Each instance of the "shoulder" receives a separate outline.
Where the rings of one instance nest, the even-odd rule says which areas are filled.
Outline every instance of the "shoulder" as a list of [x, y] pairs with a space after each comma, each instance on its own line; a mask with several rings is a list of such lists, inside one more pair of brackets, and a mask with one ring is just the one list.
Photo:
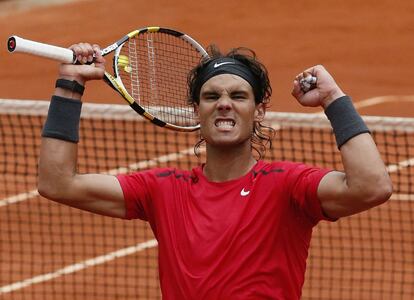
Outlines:
[[192, 172], [191, 171], [176, 169], [178, 168], [165, 167], [167, 168], [154, 168], [146, 170], [140, 171], [119, 175], [117, 176], [120, 177], [130, 177], [151, 178], [155, 179], [157, 178], [161, 180], [163, 179], [174, 178], [184, 178], [191, 177]]
[[287, 180], [294, 180], [309, 176], [314, 177], [320, 178], [330, 170], [325, 169], [310, 165], [301, 162], [283, 161], [277, 161], [269, 162], [259, 161], [255, 169], [253, 170], [255, 178], [263, 175], [267, 177], [266, 175], [273, 174], [286, 179]]
[[308, 169], [309, 170], [314, 170], [321, 169], [321, 168], [307, 164], [302, 162], [284, 161], [273, 161], [269, 162], [263, 161], [259, 161], [257, 167], [258, 170], [264, 170], [276, 172], [283, 172], [290, 171], [298, 169], [304, 170]]
[[194, 172], [195, 171], [184, 170], [173, 168], [159, 168], [161, 169], [156, 169], [152, 172], [154, 176], [160, 180], [175, 180], [192, 181], [196, 180], [196, 176]]
[[117, 175], [117, 178], [120, 183], [123, 190], [133, 190], [140, 189], [146, 191], [163, 188], [176, 185], [179, 183], [185, 184], [193, 182], [194, 174], [190, 171], [181, 170], [174, 168], [155, 168], [151, 169], [124, 174]]
[[117, 175], [118, 180], [123, 188], [135, 188], [138, 186], [144, 189], [150, 190], [164, 188], [168, 186], [185, 186], [194, 184], [199, 182], [199, 178], [197, 172], [198, 168], [194, 168], [193, 170], [185, 170], [174, 168], [168, 167], [163, 168], [154, 168], [142, 171], [135, 172], [126, 174]]
[[264, 161], [259, 161], [253, 170], [256, 176], [257, 175], [267, 175], [271, 173], [284, 173], [299, 166], [301, 164], [299, 163], [288, 161], [274, 161], [270, 162]]

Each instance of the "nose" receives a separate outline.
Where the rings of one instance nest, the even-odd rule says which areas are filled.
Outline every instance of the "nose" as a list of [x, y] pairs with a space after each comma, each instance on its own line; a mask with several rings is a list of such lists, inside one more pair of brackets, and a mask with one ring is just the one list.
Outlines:
[[231, 108], [231, 99], [226, 95], [222, 95], [218, 100], [217, 105], [217, 109], [220, 111], [229, 111]]

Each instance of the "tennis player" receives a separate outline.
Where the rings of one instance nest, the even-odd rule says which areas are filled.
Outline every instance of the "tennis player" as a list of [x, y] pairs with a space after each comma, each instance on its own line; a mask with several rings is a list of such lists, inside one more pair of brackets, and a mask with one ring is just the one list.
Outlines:
[[71, 46], [80, 61], [91, 62], [95, 53], [95, 65], [61, 65], [47, 120], [42, 133], [38, 188], [41, 195], [54, 201], [102, 215], [127, 219], [138, 218], [149, 222], [159, 244], [159, 272], [163, 299], [300, 299], [312, 229], [321, 220], [334, 220], [364, 211], [385, 202], [392, 194], [392, 185], [383, 162], [368, 129], [356, 111], [349, 96], [345, 95], [325, 68], [320, 65], [304, 70], [317, 78], [316, 88], [305, 93], [300, 86], [301, 75], [294, 79], [292, 95], [304, 106], [321, 106], [331, 122], [343, 163], [343, 172], [323, 169], [303, 164], [284, 161], [266, 162], [256, 158], [255, 148], [261, 156], [272, 135], [262, 123], [271, 94], [267, 71], [250, 50], [237, 48], [224, 56], [215, 47], [210, 48], [211, 58], [202, 62], [191, 72], [189, 82], [190, 99], [200, 118], [202, 142], [206, 147], [206, 162], [190, 171], [168, 168], [156, 169], [116, 176], [97, 174], [80, 174], [76, 173], [78, 132], [83, 88], [87, 81], [103, 77], [105, 60], [100, 55], [99, 46], [84, 43]]

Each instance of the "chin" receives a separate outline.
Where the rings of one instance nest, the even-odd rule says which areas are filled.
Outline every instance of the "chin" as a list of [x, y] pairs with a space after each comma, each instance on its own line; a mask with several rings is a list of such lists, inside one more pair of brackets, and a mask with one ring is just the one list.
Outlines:
[[228, 137], [225, 137], [221, 138], [214, 138], [207, 140], [206, 139], [207, 145], [208, 144], [214, 147], [219, 147], [228, 148], [240, 146], [246, 143], [250, 143], [250, 137], [246, 139], [242, 139], [238, 137], [237, 138], [231, 137], [233, 138]]

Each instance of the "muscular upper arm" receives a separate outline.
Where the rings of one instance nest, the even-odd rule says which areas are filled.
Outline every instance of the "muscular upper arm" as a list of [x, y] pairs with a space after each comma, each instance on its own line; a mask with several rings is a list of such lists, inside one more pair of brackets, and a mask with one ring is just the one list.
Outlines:
[[59, 190], [45, 188], [39, 185], [39, 193], [47, 198], [66, 205], [102, 215], [121, 218], [125, 218], [125, 207], [123, 191], [119, 182], [115, 176], [100, 174], [87, 174], [83, 175], [76, 175]]
[[40, 194], [47, 198], [63, 204], [103, 215], [122, 218], [125, 218], [125, 209], [123, 192], [120, 184], [118, 180], [115, 176], [100, 174], [77, 174], [77, 144], [52, 138], [42, 138], [39, 165], [38, 188]]
[[386, 186], [381, 184], [382, 181], [378, 180], [376, 187], [370, 183], [361, 181], [359, 185], [354, 184], [350, 186], [345, 173], [336, 171], [328, 173], [322, 178], [319, 184], [317, 193], [321, 204], [322, 209], [325, 215], [331, 218], [338, 218], [355, 214], [366, 210], [382, 203], [388, 199], [390, 194]]
[[321, 205], [323, 211], [325, 215], [331, 218], [338, 218], [349, 214], [349, 204], [346, 200], [346, 190], [347, 190], [345, 174], [341, 172], [333, 171], [326, 174], [321, 180], [319, 184], [317, 192]]
[[73, 206], [95, 213], [103, 215], [121, 218], [125, 218], [125, 205], [123, 192], [120, 184], [118, 180], [115, 176], [100, 174], [88, 174], [84, 175], [77, 175], [74, 180], [74, 184], [75, 190], [77, 190], [81, 193], [82, 197], [73, 197], [78, 200], [73, 202]]

